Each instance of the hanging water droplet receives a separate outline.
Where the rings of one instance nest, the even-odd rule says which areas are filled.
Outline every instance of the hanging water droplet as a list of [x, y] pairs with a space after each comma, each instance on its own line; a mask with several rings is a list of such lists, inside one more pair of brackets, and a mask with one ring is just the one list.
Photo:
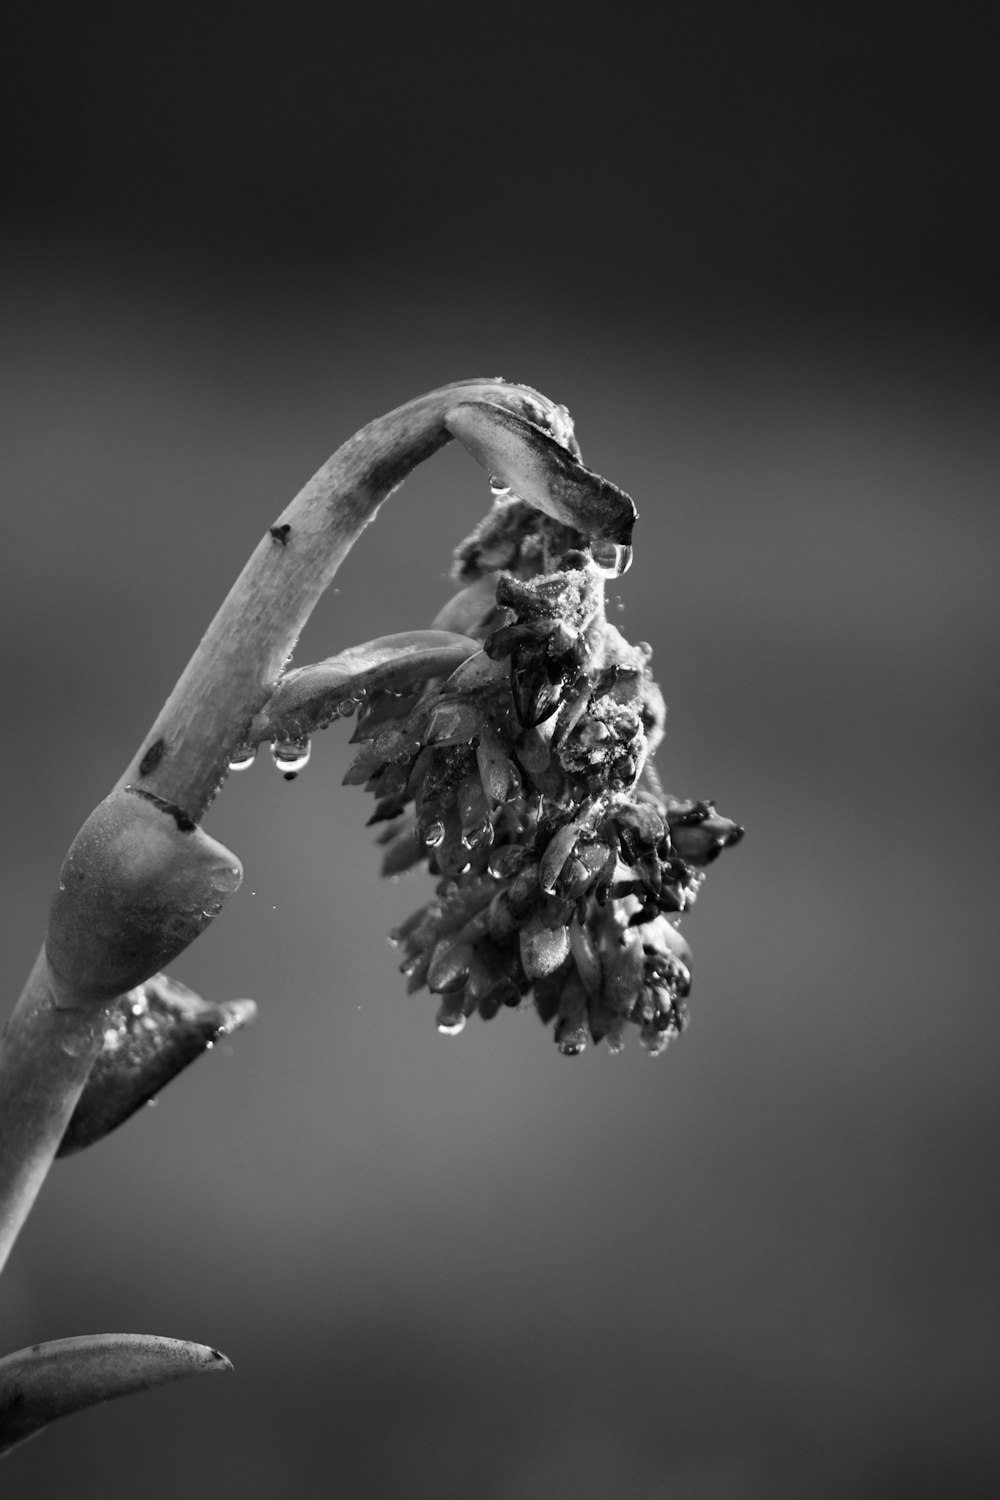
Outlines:
[[492, 824], [488, 819], [481, 823], [463, 830], [461, 840], [464, 847], [471, 850], [491, 846], [494, 836]]
[[342, 700], [337, 704], [337, 714], [341, 717], [350, 717], [355, 713], [359, 706], [358, 702], [353, 698], [349, 697]]
[[494, 500], [507, 498], [510, 494], [510, 486], [504, 483], [502, 479], [492, 474], [489, 482], [492, 496]]
[[247, 769], [254, 764], [257, 752], [257, 744], [245, 744], [236, 747], [232, 753], [229, 762], [229, 771], [238, 772]]
[[575, 1031], [557, 1040], [558, 1051], [565, 1056], [578, 1056], [586, 1049], [586, 1040], [579, 1032]]
[[301, 737], [296, 739], [274, 740], [271, 745], [271, 753], [276, 766], [288, 780], [293, 779], [308, 763], [311, 752], [311, 744], [308, 738]]
[[608, 541], [595, 541], [591, 546], [591, 553], [596, 571], [603, 577], [614, 578], [622, 576], [631, 565], [633, 553], [632, 546]]
[[424, 844], [433, 848], [440, 846], [445, 837], [445, 825], [438, 820], [429, 824], [424, 830], [422, 836]]
[[437, 1027], [439, 1034], [447, 1036], [457, 1036], [464, 1030], [466, 1023], [466, 1017], [461, 1013], [457, 1014], [438, 1015]]

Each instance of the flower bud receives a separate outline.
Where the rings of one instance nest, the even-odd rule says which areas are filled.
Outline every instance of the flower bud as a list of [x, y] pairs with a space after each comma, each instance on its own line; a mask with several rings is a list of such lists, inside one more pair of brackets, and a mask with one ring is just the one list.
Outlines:
[[672, 847], [679, 856], [689, 864], [700, 867], [712, 862], [728, 846], [734, 845], [744, 836], [744, 829], [734, 822], [717, 814], [713, 802], [673, 802], [668, 804], [667, 815]]
[[565, 925], [550, 927], [544, 914], [536, 911], [523, 924], [519, 933], [520, 956], [526, 978], [532, 981], [553, 973], [561, 966], [570, 951], [569, 934]]

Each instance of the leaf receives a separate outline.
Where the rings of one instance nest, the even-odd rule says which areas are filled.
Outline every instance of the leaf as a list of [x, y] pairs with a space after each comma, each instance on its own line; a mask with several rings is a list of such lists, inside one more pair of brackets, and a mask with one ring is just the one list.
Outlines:
[[195, 1374], [232, 1371], [231, 1362], [216, 1349], [187, 1341], [142, 1334], [99, 1334], [66, 1338], [30, 1346], [0, 1358], [0, 1454], [6, 1454], [56, 1419], [108, 1399], [133, 1393]]
[[421, 681], [450, 674], [467, 658], [481, 649], [478, 642], [466, 636], [443, 630], [424, 630], [392, 634], [354, 647], [324, 661], [288, 672], [252, 725], [251, 738], [256, 741], [291, 732], [303, 735], [327, 725], [338, 712], [339, 706], [381, 689], [406, 690]]
[[446, 414], [445, 425], [487, 472], [528, 504], [586, 535], [628, 548], [637, 511], [634, 502], [624, 491], [587, 468], [570, 451], [546, 431], [491, 400], [460, 403]]
[[63, 1157], [87, 1147], [110, 1133], [160, 1092], [165, 1085], [219, 1039], [252, 1020], [256, 1009], [252, 1001], [243, 999], [216, 1005], [205, 1001], [184, 985], [161, 973], [122, 997], [111, 1012], [103, 1044], [56, 1154]]

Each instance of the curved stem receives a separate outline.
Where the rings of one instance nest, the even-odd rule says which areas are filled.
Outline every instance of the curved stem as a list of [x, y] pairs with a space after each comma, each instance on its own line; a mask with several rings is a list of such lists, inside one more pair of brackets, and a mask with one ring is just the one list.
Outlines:
[[280, 515], [253, 552], [145, 740], [117, 785], [137, 784], [185, 810], [195, 821], [201, 818], [226, 775], [229, 758], [250, 721], [270, 695], [311, 612], [357, 538], [389, 494], [415, 466], [453, 439], [443, 419], [459, 403], [485, 400], [537, 421], [539, 411], [565, 422], [560, 409], [531, 389], [494, 380], [469, 380], [436, 389], [371, 422], [337, 450]]
[[[487, 401], [534, 422], [549, 420], [553, 430], [569, 431], [564, 410], [527, 387], [484, 379], [463, 381], [434, 390], [373, 421], [348, 440], [308, 482], [260, 541], [202, 640], [155, 723], [115, 787], [134, 785], [177, 815], [198, 823], [225, 778], [229, 759], [250, 722], [269, 697], [312, 610], [356, 540], [390, 492], [421, 462], [452, 439], [444, 418], [460, 402]], [[44, 947], [0, 1041], [0, 1269], [4, 1263], [47, 1172], [100, 1045], [102, 1009], [62, 1010], [54, 1004], [51, 974]]]

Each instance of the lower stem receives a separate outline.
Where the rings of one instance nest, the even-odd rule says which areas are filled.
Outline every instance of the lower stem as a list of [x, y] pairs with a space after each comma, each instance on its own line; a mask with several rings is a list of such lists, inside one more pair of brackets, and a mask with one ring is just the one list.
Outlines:
[[41, 1187], [102, 1043], [104, 1009], [57, 1008], [43, 947], [0, 1041], [0, 1266], [1, 1270]]

